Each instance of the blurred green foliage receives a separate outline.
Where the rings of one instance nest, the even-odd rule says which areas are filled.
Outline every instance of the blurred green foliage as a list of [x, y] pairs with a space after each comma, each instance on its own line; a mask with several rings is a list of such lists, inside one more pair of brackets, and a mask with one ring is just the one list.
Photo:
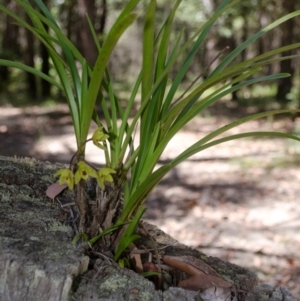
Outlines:
[[[233, 49], [260, 29], [283, 15], [300, 8], [300, 2], [279, 0], [256, 0], [254, 1], [242, 1], [219, 19], [212, 29], [208, 39], [195, 58], [195, 62], [186, 75], [184, 79], [186, 86], [201, 73], [213, 58], [227, 46]], [[87, 32], [85, 16], [84, 12], [88, 13], [100, 39], [104, 36], [119, 13], [124, 6], [124, 2], [119, 0], [84, 0], [85, 7], [80, 7], [80, 2], [67, 0], [43, 0], [73, 43], [92, 61], [96, 54], [91, 37]], [[279, 107], [299, 108], [299, 103], [300, 67], [299, 57], [289, 61], [279, 62], [264, 68], [262, 76], [278, 72], [286, 72], [292, 74], [291, 78], [283, 79], [273, 83], [262, 83], [258, 86], [244, 89], [232, 95], [231, 100], [235, 101], [237, 105], [247, 104], [254, 99], [259, 99], [258, 104], [268, 101], [270, 107]], [[25, 63], [41, 70], [53, 77], [57, 77], [51, 65], [47, 66], [49, 59], [47, 54], [40, 44], [31, 34], [15, 25], [9, 17], [0, 14], [0, 59], [11, 59]], [[58, 101], [61, 97], [60, 92], [54, 87], [49, 87], [41, 80], [6, 67], [0, 67], [0, 104], [24, 105], [29, 102], [39, 104], [45, 100], [54, 99]], [[142, 30], [141, 21], [137, 21], [125, 34], [114, 53], [109, 66], [110, 73], [118, 88], [126, 98], [141, 65]], [[219, 4], [221, 0], [186, 0], [180, 5], [174, 25], [174, 37], [185, 27], [185, 34], [182, 43], [186, 42], [203, 23], [208, 19]], [[266, 35], [244, 51], [238, 56], [235, 62], [240, 62], [278, 47], [296, 42], [300, 34], [300, 18], [294, 18]], [[157, 25], [165, 18], [173, 4], [174, 0], [160, 0], [158, 2]], [[0, 0], [0, 3], [18, 13], [20, 7], [12, 0]], [[140, 4], [140, 11], [141, 15], [146, 2]], [[174, 76], [181, 62], [174, 66]], [[220, 62], [216, 60], [212, 65], [211, 70]], [[298, 49], [284, 55], [297, 54]]]

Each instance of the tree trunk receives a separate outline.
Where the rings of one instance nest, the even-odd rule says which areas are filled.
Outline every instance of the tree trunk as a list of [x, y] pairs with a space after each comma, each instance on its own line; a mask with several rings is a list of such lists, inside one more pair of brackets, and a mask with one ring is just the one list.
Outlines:
[[93, 25], [95, 24], [95, 11], [96, 9], [95, 4], [95, 0], [77, 0], [78, 8], [78, 15], [79, 19], [78, 24], [78, 32], [79, 38], [78, 40], [79, 44], [79, 48], [88, 63], [94, 65], [98, 54], [98, 51], [93, 38], [90, 28], [88, 23], [87, 16], [88, 15]]
[[65, 25], [66, 31], [66, 35], [68, 39], [74, 42], [74, 32], [76, 32], [76, 25], [74, 21], [74, 8], [76, 4], [76, 2], [74, 1], [65, 1], [61, 6], [60, 14], [62, 15], [65, 14], [66, 16]]
[[[35, 55], [34, 46], [34, 36], [29, 30], [25, 29], [25, 35], [26, 43], [24, 51], [24, 63], [28, 66], [34, 68], [34, 53]], [[37, 97], [37, 93], [36, 80], [35, 76], [31, 73], [30, 72], [26, 72], [26, 79], [27, 83], [28, 95], [34, 99], [31, 100], [35, 101]], [[32, 23], [28, 15], [26, 15], [26, 21], [30, 24]]]
[[[20, 48], [19, 39], [18, 41], [19, 33], [19, 26], [15, 25], [13, 19], [7, 15], [3, 15], [1, 25], [2, 25], [1, 34], [2, 34], [1, 49], [2, 49], [0, 55], [1, 59], [16, 60], [21, 55]], [[0, 66], [0, 91], [4, 90], [5, 92], [7, 86], [9, 83], [10, 75], [9, 68], [5, 66]], [[13, 12], [17, 12], [17, 4], [12, 1], [5, 1], [3, 4]]]
[[101, 34], [103, 34], [105, 28], [107, 16], [107, 2], [106, 0], [102, 0], [101, 5], [101, 15], [96, 17], [99, 18], [99, 28], [98, 32]]
[[[40, 50], [42, 61], [42, 66], [41, 70], [44, 74], [49, 75], [50, 68], [49, 59], [49, 54], [47, 49], [44, 44], [41, 43]], [[41, 79], [41, 94], [42, 98], [45, 98], [50, 96], [51, 86], [49, 82], [43, 79]], [[48, 26], [46, 26], [46, 30], [48, 30]]]
[[[284, 73], [288, 73], [292, 76], [283, 78], [278, 81], [276, 99], [284, 108], [290, 100], [286, 97], [291, 91], [293, 84], [293, 78], [295, 70], [294, 67], [293, 60], [284, 60], [280, 62], [280, 72]], [[282, 27], [281, 47], [292, 44], [294, 41], [294, 29], [295, 21], [293, 17], [282, 24]], [[296, 1], [283, 1], [282, 4], [285, 13], [287, 14], [292, 12], [296, 10]], [[284, 55], [287, 56], [294, 54], [292, 50], [284, 52]]]
[[[72, 219], [68, 218], [72, 205], [68, 207], [66, 203], [73, 204], [74, 196], [68, 192], [62, 193], [54, 202], [45, 197], [45, 190], [54, 181], [53, 174], [62, 165], [53, 165], [29, 159], [20, 159], [4, 157], [0, 157], [0, 210], [1, 214], [0, 225], [0, 272], [2, 276], [0, 280], [0, 300], [10, 301], [21, 300], [27, 301], [108, 300], [142, 300], [146, 301], [171, 300], [196, 300], [200, 298], [197, 292], [171, 286], [162, 291], [155, 290], [153, 283], [133, 271], [126, 269], [122, 269], [116, 264], [107, 260], [105, 255], [97, 259], [90, 258], [82, 253], [83, 251], [80, 247], [72, 245], [71, 238], [74, 234], [71, 227]], [[163, 248], [165, 254], [173, 256], [192, 256], [201, 260], [218, 272], [223, 278], [241, 288], [238, 301], [264, 301], [268, 295], [268, 301], [296, 301], [284, 287], [276, 289], [268, 285], [257, 286], [258, 280], [255, 274], [243, 268], [204, 254], [179, 243], [155, 227], [145, 223], [144, 226], [156, 242], [158, 249]], [[150, 250], [152, 244], [148, 237], [142, 237], [140, 243]], [[91, 196], [96, 196], [89, 185], [86, 192]]]

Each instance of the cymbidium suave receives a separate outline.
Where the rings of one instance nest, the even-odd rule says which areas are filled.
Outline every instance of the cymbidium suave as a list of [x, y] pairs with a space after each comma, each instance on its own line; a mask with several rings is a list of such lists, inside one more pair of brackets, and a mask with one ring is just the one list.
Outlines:
[[[60, 177], [58, 183], [74, 190], [74, 199], [79, 215], [77, 220], [79, 232], [88, 240], [90, 246], [100, 249], [111, 257], [118, 261], [126, 256], [125, 250], [138, 238], [136, 230], [145, 211], [145, 201], [148, 196], [165, 175], [179, 164], [199, 152], [225, 142], [247, 137], [268, 136], [289, 138], [300, 141], [298, 136], [286, 133], [274, 132], [244, 132], [240, 134], [230, 134], [230, 130], [249, 121], [284, 113], [299, 113], [300, 110], [285, 109], [259, 113], [244, 117], [215, 129], [193, 144], [168, 162], [158, 165], [164, 151], [173, 137], [185, 126], [210, 106], [232, 93], [250, 85], [257, 83], [277, 80], [289, 76], [285, 73], [263, 75], [259, 73], [268, 65], [295, 58], [296, 55], [283, 55], [288, 51], [299, 49], [300, 43], [287, 45], [253, 57], [247, 57], [244, 61], [236, 60], [238, 55], [269, 31], [290, 19], [300, 15], [300, 10], [282, 17], [251, 35], [234, 49], [225, 48], [202, 70], [195, 77], [185, 89], [183, 80], [189, 77], [189, 69], [198, 53], [205, 49], [210, 31], [221, 16], [227, 15], [234, 6], [239, 4], [242, 0], [223, 0], [207, 20], [203, 20], [197, 25], [194, 33], [185, 34], [184, 29], [173, 31], [176, 12], [182, 0], [173, 0], [164, 22], [158, 24], [157, 12], [160, 8], [156, 0], [130, 0], [122, 2], [123, 9], [112, 25], [101, 45], [92, 24], [89, 25], [99, 54], [94, 65], [89, 64], [83, 55], [64, 33], [42, 0], [28, 1], [14, 0], [27, 14], [29, 18], [17, 14], [4, 5], [0, 4], [0, 10], [12, 18], [22, 27], [32, 32], [47, 49], [53, 66], [58, 76], [52, 77], [36, 69], [21, 63], [0, 59], [0, 65], [18, 68], [27, 71], [47, 81], [65, 95], [72, 120], [77, 147], [77, 151], [71, 160], [69, 168], [60, 170], [54, 174]], [[138, 19], [143, 24], [141, 59], [141, 67], [125, 104], [117, 95], [114, 83], [110, 75], [108, 63], [120, 37]], [[85, 160], [85, 146], [91, 140], [105, 155], [105, 167], [97, 169]], [[96, 187], [94, 199], [91, 203], [87, 199], [86, 181], [90, 178]], [[88, 136], [92, 120], [99, 126], [90, 139]], [[139, 7], [144, 8], [144, 16], [138, 16]], [[139, 137], [137, 146], [133, 143], [136, 133]], [[100, 108], [101, 116], [97, 115]], [[35, 8], [31, 3], [36, 2]]]

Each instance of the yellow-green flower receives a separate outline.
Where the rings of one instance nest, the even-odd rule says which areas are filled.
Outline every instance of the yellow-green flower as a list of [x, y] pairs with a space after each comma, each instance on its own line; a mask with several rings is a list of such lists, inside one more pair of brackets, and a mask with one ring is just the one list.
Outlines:
[[104, 182], [106, 181], [109, 182], [113, 182], [113, 179], [111, 175], [112, 174], [116, 173], [116, 171], [110, 168], [101, 168], [103, 169], [99, 169], [99, 171], [97, 173], [97, 180], [98, 184], [103, 191], [105, 188]]
[[105, 148], [103, 144], [103, 143], [100, 142], [104, 141], [109, 138], [109, 135], [108, 135], [103, 132], [103, 128], [101, 127], [99, 127], [94, 133], [92, 137], [92, 140], [95, 145], [104, 150]]
[[81, 161], [77, 163], [78, 168], [75, 174], [75, 184], [76, 184], [82, 179], [86, 180], [88, 177], [89, 176], [96, 178], [97, 178], [97, 172], [91, 167], [84, 162], [82, 161]]
[[73, 190], [74, 186], [74, 176], [71, 170], [69, 169], [59, 169], [54, 175], [54, 177], [60, 176], [59, 180], [59, 184], [61, 185], [63, 184], [67, 184], [69, 189], [72, 190]]

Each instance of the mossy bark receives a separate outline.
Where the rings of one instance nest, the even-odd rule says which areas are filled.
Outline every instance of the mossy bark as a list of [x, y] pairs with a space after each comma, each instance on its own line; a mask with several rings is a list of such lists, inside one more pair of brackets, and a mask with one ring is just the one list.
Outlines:
[[[0, 300], [7, 301], [22, 300], [26, 301], [105, 300], [198, 300], [197, 292], [189, 291], [171, 286], [162, 292], [155, 289], [153, 284], [141, 276], [130, 270], [120, 268], [115, 264], [104, 259], [98, 259], [92, 264], [97, 265], [97, 269], [89, 269], [90, 258], [84, 254], [84, 249], [72, 245], [71, 239], [74, 234], [72, 229], [68, 224], [68, 213], [61, 209], [61, 205], [52, 201], [45, 196], [45, 192], [48, 186], [56, 180], [52, 176], [61, 165], [53, 165], [29, 159], [19, 159], [4, 157], [0, 157], [0, 210], [1, 214], [0, 225]], [[213, 268], [226, 280], [247, 293], [238, 294], [241, 301], [253, 301], [274, 300], [296, 301], [285, 288], [276, 289], [267, 285], [257, 286], [258, 282], [257, 276], [248, 270], [206, 255], [198, 251], [182, 245], [155, 227], [145, 223], [145, 226], [156, 242], [158, 247], [164, 247], [164, 253], [168, 255], [190, 255], [198, 258]], [[59, 203], [74, 203], [74, 195], [66, 191], [59, 197]], [[140, 243], [151, 248], [151, 243], [146, 237], [142, 237]], [[88, 195], [96, 197], [96, 193], [88, 185], [87, 190]]]

